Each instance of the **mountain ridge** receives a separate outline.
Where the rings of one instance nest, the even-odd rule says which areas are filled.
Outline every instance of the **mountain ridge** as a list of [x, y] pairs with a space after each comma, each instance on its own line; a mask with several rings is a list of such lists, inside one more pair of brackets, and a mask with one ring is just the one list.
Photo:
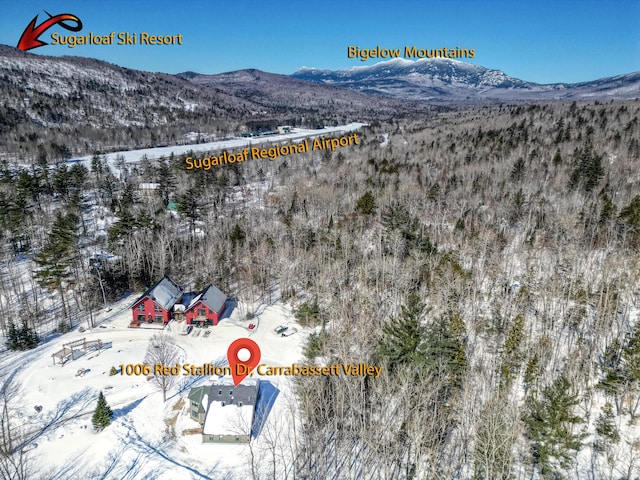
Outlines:
[[623, 99], [634, 98], [640, 96], [640, 72], [635, 72], [583, 82], [541, 84], [512, 77], [501, 70], [492, 69], [462, 61], [442, 58], [412, 60], [396, 58], [371, 65], [350, 67], [338, 70], [317, 69], [310, 67], [302, 67], [290, 76], [296, 78], [348, 88], [358, 91], [374, 93], [400, 98], [409, 98], [425, 100], [439, 100], [442, 95], [450, 100], [473, 98], [478, 99], [547, 100], [576, 99], [580, 98], [591, 99], [595, 97]]

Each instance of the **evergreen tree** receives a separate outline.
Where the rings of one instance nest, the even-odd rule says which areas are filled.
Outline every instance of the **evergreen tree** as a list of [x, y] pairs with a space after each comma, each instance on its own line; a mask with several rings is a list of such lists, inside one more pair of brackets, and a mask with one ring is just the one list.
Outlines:
[[376, 208], [375, 199], [372, 193], [368, 189], [358, 200], [355, 209], [359, 212], [368, 215], [375, 213]]
[[573, 189], [579, 186], [586, 192], [591, 192], [598, 184], [604, 173], [604, 168], [602, 165], [602, 156], [595, 153], [591, 144], [589, 144], [577, 151], [574, 156], [574, 164], [575, 166], [570, 175], [569, 187]]
[[160, 185], [159, 192], [162, 198], [163, 202], [165, 206], [169, 203], [169, 194], [173, 185], [175, 184], [175, 181], [169, 163], [165, 157], [161, 157], [157, 162], [158, 168], [157, 173]]
[[243, 245], [246, 237], [246, 234], [242, 228], [236, 223], [229, 236], [229, 240], [234, 248], [239, 244], [241, 246]]
[[17, 328], [13, 322], [9, 322], [7, 333], [7, 341], [6, 345], [9, 350], [26, 350], [37, 347], [39, 339], [34, 329], [30, 327], [26, 321], [24, 321], [21, 328]]
[[57, 166], [53, 174], [53, 178], [52, 183], [53, 192], [58, 194], [65, 198], [67, 197], [69, 186], [69, 174], [66, 164], [61, 165]]
[[128, 209], [122, 209], [119, 214], [119, 220], [114, 223], [108, 230], [108, 242], [110, 246], [114, 246], [117, 242], [124, 242], [125, 239], [139, 227], [139, 224]]
[[65, 318], [69, 318], [68, 317], [62, 285], [62, 281], [70, 275], [70, 268], [77, 245], [77, 236], [76, 231], [78, 220], [78, 216], [74, 213], [70, 212], [65, 215], [58, 211], [46, 244], [42, 251], [35, 258], [35, 262], [39, 265], [35, 275], [41, 285], [51, 290], [57, 290], [61, 297], [62, 305]]
[[316, 325], [322, 320], [322, 316], [316, 299], [312, 302], [305, 302], [301, 304], [294, 314], [297, 320], [304, 326], [312, 325]]
[[570, 463], [572, 456], [571, 452], [578, 452], [582, 446], [583, 434], [573, 432], [579, 424], [584, 423], [582, 418], [573, 414], [573, 409], [579, 402], [578, 395], [571, 393], [571, 384], [567, 378], [561, 376], [551, 385], [544, 389], [539, 400], [532, 395], [526, 398], [526, 411], [523, 417], [527, 435], [531, 443], [531, 448], [533, 464], [539, 471], [543, 478], [561, 478], [559, 468], [566, 468]]
[[411, 224], [411, 217], [409, 212], [404, 204], [397, 202], [399, 203], [393, 203], [385, 207], [381, 216], [382, 223], [388, 231], [405, 229]]
[[[426, 226], [416, 217], [412, 217], [404, 204], [398, 203], [394, 203], [387, 206], [382, 213], [381, 217], [382, 223], [385, 227], [387, 233], [398, 232], [402, 237], [405, 242], [406, 248], [402, 254], [406, 255], [410, 249], [414, 249], [426, 254], [433, 254], [437, 252], [437, 245], [431, 242], [426, 230]], [[386, 250], [391, 250], [387, 245]]]
[[[620, 439], [620, 435], [615, 423], [615, 416], [612, 407], [610, 403], [606, 403], [602, 408], [602, 412], [598, 417], [595, 424], [596, 426], [596, 433], [601, 437], [604, 443], [618, 443]], [[598, 445], [602, 447], [599, 441], [596, 446], [599, 450]]]
[[19, 350], [19, 344], [18, 332], [14, 323], [14, 322], [10, 321], [8, 326], [7, 337], [7, 348], [10, 350]]
[[98, 154], [94, 154], [91, 160], [91, 172], [96, 173], [97, 176], [100, 177], [104, 171], [105, 166], [104, 165], [102, 160], [99, 156]]
[[619, 218], [620, 220], [626, 228], [627, 234], [630, 238], [632, 244], [636, 245], [640, 244], [640, 195], [636, 195], [627, 206], [626, 206], [620, 211]]
[[455, 389], [460, 388], [468, 365], [465, 348], [467, 334], [465, 325], [459, 313], [443, 315], [426, 329], [425, 353], [427, 365], [434, 370], [437, 374], [446, 378], [448, 384]]
[[[622, 351], [623, 375], [626, 389], [630, 394], [635, 396], [640, 395], [640, 322], [637, 322], [627, 342]], [[632, 418], [635, 418], [638, 402], [633, 402], [630, 411]]]
[[74, 164], [69, 171], [69, 186], [77, 190], [82, 190], [87, 179], [88, 173], [88, 169], [84, 165], [80, 164]]
[[177, 211], [190, 221], [190, 226], [193, 233], [195, 230], [195, 222], [200, 218], [199, 201], [199, 196], [198, 192], [195, 188], [191, 188], [183, 194], [178, 196], [178, 200]]
[[616, 215], [616, 207], [609, 196], [606, 193], [602, 193], [601, 198], [602, 202], [602, 206], [600, 212], [600, 216], [599, 221], [600, 225], [605, 223]]
[[327, 333], [323, 330], [318, 333], [312, 332], [309, 336], [306, 344], [303, 351], [304, 355], [309, 359], [312, 359], [324, 352], [324, 345], [327, 340]]
[[18, 334], [21, 350], [25, 350], [29, 349], [34, 348], [38, 345], [39, 341], [38, 337], [34, 329], [30, 327], [25, 320]]
[[94, 429], [98, 432], [102, 430], [110, 424], [113, 416], [113, 412], [107, 403], [102, 391], [101, 391], [98, 398], [97, 405], [92, 418], [92, 422]]
[[421, 324], [425, 307], [420, 298], [417, 294], [411, 293], [407, 298], [406, 304], [401, 307], [401, 313], [399, 317], [392, 320], [382, 327], [385, 335], [380, 346], [379, 351], [380, 356], [388, 361], [391, 369], [404, 364], [418, 364], [423, 363], [424, 358], [421, 349], [421, 345], [424, 339], [424, 328]]
[[502, 364], [500, 370], [500, 385], [504, 388], [509, 388], [517, 375], [522, 365], [522, 361], [521, 344], [524, 337], [523, 329], [524, 325], [524, 320], [522, 315], [517, 315], [512, 326], [509, 329], [506, 335], [504, 347], [502, 354]]
[[604, 353], [600, 356], [599, 365], [601, 372], [601, 377], [596, 387], [601, 390], [607, 395], [613, 398], [615, 402], [617, 411], [620, 411], [620, 396], [624, 388], [625, 380], [625, 375], [622, 364], [622, 347], [616, 338], [611, 345], [607, 346]]
[[525, 171], [526, 169], [526, 165], [524, 160], [521, 156], [514, 164], [510, 176], [511, 180], [515, 182], [521, 182], [524, 178]]

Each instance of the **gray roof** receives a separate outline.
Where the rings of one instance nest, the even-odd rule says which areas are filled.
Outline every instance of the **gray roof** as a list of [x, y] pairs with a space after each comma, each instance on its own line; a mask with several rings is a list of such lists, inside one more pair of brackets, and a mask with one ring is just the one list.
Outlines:
[[239, 386], [234, 386], [232, 378], [226, 377], [222, 379], [214, 381], [210, 388], [209, 397], [209, 402], [216, 401], [223, 402], [227, 405], [235, 404], [250, 405], [255, 406], [257, 399], [259, 388], [259, 379], [245, 379]]
[[225, 304], [227, 297], [226, 295], [213, 285], [209, 285], [189, 303], [187, 310], [191, 309], [195, 305], [200, 301], [201, 301], [213, 311], [220, 313]]
[[165, 276], [161, 280], [148, 290], [140, 297], [136, 301], [134, 305], [138, 303], [142, 298], [148, 297], [153, 300], [165, 310], [170, 310], [182, 294], [182, 288], [175, 284], [172, 280]]

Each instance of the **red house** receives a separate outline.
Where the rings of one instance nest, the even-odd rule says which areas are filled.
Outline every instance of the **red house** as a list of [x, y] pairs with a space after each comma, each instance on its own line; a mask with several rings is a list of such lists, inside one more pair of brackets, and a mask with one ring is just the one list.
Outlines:
[[165, 276], [135, 301], [132, 307], [132, 313], [133, 317], [130, 327], [138, 327], [142, 322], [153, 323], [164, 325], [170, 321], [173, 307], [182, 297], [182, 288]]
[[185, 313], [187, 324], [193, 324], [198, 323], [202, 325], [210, 324], [211, 325], [217, 325], [221, 316], [225, 310], [226, 304], [227, 296], [213, 285], [209, 285], [192, 300], [187, 307]]

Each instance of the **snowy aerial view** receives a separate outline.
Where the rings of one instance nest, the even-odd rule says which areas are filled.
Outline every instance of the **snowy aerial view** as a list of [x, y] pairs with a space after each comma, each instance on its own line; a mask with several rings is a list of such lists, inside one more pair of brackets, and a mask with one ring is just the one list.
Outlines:
[[337, 3], [148, 2], [35, 2], [5, 4], [0, 20], [0, 459], [0, 480], [640, 480], [640, 71], [640, 1], [624, 0], [614, 8], [604, 2], [476, 2]]

